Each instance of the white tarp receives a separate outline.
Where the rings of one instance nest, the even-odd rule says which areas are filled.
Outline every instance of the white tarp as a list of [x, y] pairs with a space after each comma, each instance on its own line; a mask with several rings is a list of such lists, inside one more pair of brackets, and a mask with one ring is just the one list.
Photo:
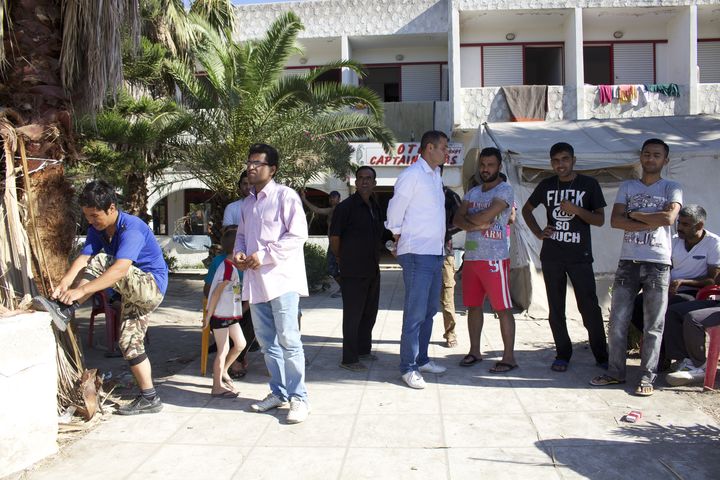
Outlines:
[[[676, 116], [627, 119], [585, 120], [573, 121], [482, 124], [479, 134], [479, 147], [496, 146], [503, 152], [506, 172], [514, 188], [519, 211], [538, 183], [523, 180], [523, 169], [544, 169], [550, 171], [549, 150], [554, 143], [567, 142], [573, 145], [577, 159], [576, 171], [610, 169], [638, 165], [640, 148], [646, 139], [655, 137], [663, 140], [670, 145], [670, 162], [663, 173], [663, 177], [677, 181], [683, 186], [685, 204], [700, 204], [708, 211], [707, 229], [720, 234], [720, 192], [718, 188], [720, 167], [720, 116]], [[519, 270], [530, 265], [539, 268], [540, 241], [531, 234], [518, 211], [517, 222], [513, 230], [511, 255], [512, 267], [517, 270], [513, 297], [525, 306], [530, 305], [529, 313], [534, 316], [545, 316], [546, 306], [544, 287], [534, 268], [521, 274]], [[610, 227], [609, 217], [615, 198], [619, 181], [611, 181], [605, 176], [601, 184], [608, 206], [605, 211], [606, 221], [602, 228], [592, 227], [594, 267], [597, 274], [611, 274], [616, 270], [621, 244], [622, 232]], [[540, 206], [534, 212], [540, 226], [546, 225], [544, 207]], [[599, 297], [607, 296], [605, 292], [598, 291]], [[568, 297], [569, 310], [572, 305]]]

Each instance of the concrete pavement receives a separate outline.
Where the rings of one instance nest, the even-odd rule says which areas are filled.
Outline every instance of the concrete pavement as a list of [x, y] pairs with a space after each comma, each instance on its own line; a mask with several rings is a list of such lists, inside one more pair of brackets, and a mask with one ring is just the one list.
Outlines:
[[[449, 369], [444, 375], [424, 375], [429, 387], [421, 391], [411, 390], [400, 381], [398, 367], [403, 288], [399, 269], [383, 271], [380, 312], [374, 331], [376, 360], [365, 373], [354, 373], [338, 368], [341, 354], [342, 330], [341, 300], [329, 298], [329, 291], [302, 299], [304, 344], [308, 361], [307, 380], [313, 412], [303, 425], [285, 425], [286, 409], [265, 414], [251, 413], [248, 406], [268, 392], [261, 355], [252, 355], [249, 375], [236, 383], [241, 393], [236, 400], [210, 398], [211, 376], [200, 377], [198, 360], [162, 383], [158, 390], [166, 407], [160, 414], [129, 417], [112, 416], [83, 438], [63, 450], [56, 458], [27, 475], [33, 479], [196, 479], [425, 479], [592, 478], [711, 479], [720, 476], [720, 426], [697, 408], [677, 389], [661, 388], [652, 398], [630, 396], [637, 371], [631, 367], [627, 386], [594, 388], [587, 382], [598, 373], [586, 342], [587, 336], [579, 321], [570, 321], [571, 338], [576, 342], [572, 364], [566, 373], [554, 373], [548, 368], [555, 354], [547, 321], [517, 317], [516, 355], [520, 368], [503, 375], [487, 373], [502, 351], [498, 321], [486, 313], [482, 347], [486, 360], [468, 368], [457, 366], [468, 346], [465, 317], [458, 316], [459, 347], [452, 349], [442, 347], [442, 318], [436, 317], [430, 356]], [[623, 415], [633, 409], [642, 410], [644, 417], [637, 425], [621, 422]], [[458, 291], [458, 310], [462, 310]]]

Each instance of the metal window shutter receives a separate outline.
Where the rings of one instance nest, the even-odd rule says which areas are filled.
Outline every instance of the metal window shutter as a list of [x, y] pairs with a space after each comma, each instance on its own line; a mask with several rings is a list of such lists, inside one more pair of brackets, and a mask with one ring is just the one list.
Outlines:
[[441, 99], [441, 64], [429, 64], [427, 65], [405, 65], [401, 66], [401, 101], [436, 101]]
[[700, 74], [699, 83], [720, 83], [720, 41], [716, 41], [712, 42], [697, 42], [697, 52], [699, 71]]
[[297, 69], [285, 69], [282, 73], [282, 77], [289, 77], [294, 76], [305, 75], [309, 73], [311, 69], [307, 68], [301, 68]]
[[483, 70], [483, 82], [485, 87], [496, 86], [523, 85], [523, 53], [522, 46], [518, 45], [511, 46], [489, 46], [483, 47], [483, 56], [482, 60]]
[[615, 44], [613, 47], [614, 77], [614, 84], [618, 85], [625, 84], [646, 84], [655, 83], [654, 75], [653, 48], [653, 43], [630, 43], [626, 44]]

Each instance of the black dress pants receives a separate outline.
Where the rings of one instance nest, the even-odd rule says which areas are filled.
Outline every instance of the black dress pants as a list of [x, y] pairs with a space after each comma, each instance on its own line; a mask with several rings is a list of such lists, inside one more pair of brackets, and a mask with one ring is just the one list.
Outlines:
[[372, 330], [376, 321], [379, 303], [380, 283], [380, 275], [379, 270], [374, 277], [341, 277], [341, 287], [343, 303], [343, 350], [342, 363], [347, 364], [359, 362], [359, 355], [370, 354], [372, 347]]
[[583, 320], [583, 324], [588, 333], [590, 347], [597, 363], [606, 363], [608, 359], [607, 343], [602, 314], [598, 301], [594, 273], [591, 263], [571, 263], [542, 261], [542, 267], [549, 307], [549, 321], [556, 347], [556, 359], [568, 361], [572, 358], [572, 343], [568, 333], [565, 313], [566, 307], [567, 277], [572, 283], [578, 308]]

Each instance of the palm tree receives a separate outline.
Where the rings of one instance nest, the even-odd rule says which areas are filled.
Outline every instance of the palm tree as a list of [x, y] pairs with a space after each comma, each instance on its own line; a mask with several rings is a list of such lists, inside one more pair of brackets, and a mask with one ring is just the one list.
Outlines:
[[[201, 48], [196, 54], [197, 63], [205, 71], [199, 76], [184, 63], [174, 62], [172, 71], [194, 113], [192, 132], [197, 141], [188, 151], [188, 168], [225, 201], [229, 201], [234, 195], [235, 182], [244, 167], [245, 156], [251, 144], [261, 142], [277, 146], [282, 158], [282, 166], [278, 175], [286, 183], [300, 187], [322, 171], [329, 171], [342, 178], [349, 174], [351, 149], [346, 142], [369, 139], [381, 142], [386, 149], [391, 149], [394, 141], [393, 133], [384, 125], [382, 105], [377, 95], [367, 88], [319, 81], [322, 74], [335, 69], [348, 68], [362, 75], [361, 65], [352, 61], [339, 61], [322, 66], [305, 75], [283, 76], [284, 67], [289, 57], [300, 50], [296, 42], [298, 34], [304, 28], [299, 18], [291, 12], [278, 18], [269, 28], [264, 38], [243, 43], [235, 42], [207, 26], [199, 30]], [[356, 111], [358, 104], [368, 113]]]
[[[46, 277], [45, 286], [57, 280], [65, 270], [75, 231], [71, 188], [64, 176], [64, 165], [77, 159], [73, 126], [74, 111], [96, 112], [108, 94], [113, 95], [122, 80], [120, 31], [136, 31], [137, 15], [133, 1], [98, 2], [94, 0], [37, 0], [32, 9], [17, 1], [0, 0], [0, 104], [4, 107], [1, 115], [18, 133], [18, 138], [25, 144], [28, 157], [48, 161], [46, 167], [33, 174], [30, 183], [37, 210], [42, 212], [42, 222], [36, 223], [23, 219], [31, 238], [39, 238], [39, 245], [33, 245], [33, 254], [37, 257], [39, 248], [47, 259], [47, 267], [35, 272], [35, 276]], [[10, 150], [3, 161], [10, 162], [17, 151]], [[20, 201], [27, 203], [28, 197], [22, 197]]]
[[94, 177], [108, 179], [121, 188], [125, 194], [124, 208], [127, 212], [147, 220], [148, 179], [156, 178], [166, 169], [184, 157], [185, 142], [182, 135], [191, 125], [191, 116], [178, 106], [174, 101], [167, 99], [153, 99], [147, 96], [134, 98], [124, 92], [117, 101], [100, 112], [94, 122], [86, 121], [80, 131], [84, 136], [83, 151], [84, 156], [83, 167], [88, 168]]

